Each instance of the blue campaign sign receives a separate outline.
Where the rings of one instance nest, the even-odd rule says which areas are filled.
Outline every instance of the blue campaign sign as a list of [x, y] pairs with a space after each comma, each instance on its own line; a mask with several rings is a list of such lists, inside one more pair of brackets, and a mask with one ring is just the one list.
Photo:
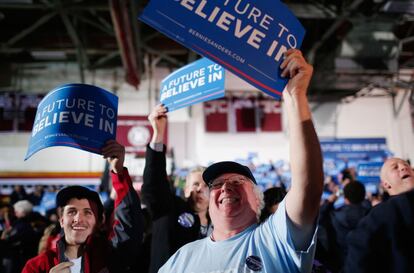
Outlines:
[[297, 19], [281, 1], [256, 1], [252, 0], [238, 1], [176, 0], [172, 1], [158, 0], [151, 0], [139, 18], [146, 23], [154, 28], [187, 47], [223, 66], [256, 87], [274, 97], [279, 98], [288, 80], [280, 77], [281, 72], [279, 67], [283, 59], [283, 53], [291, 48], [300, 48], [305, 32], [303, 27]]
[[374, 162], [382, 162], [389, 154], [385, 138], [322, 138], [320, 141], [324, 159], [324, 171], [326, 175], [336, 175], [346, 168], [357, 168], [359, 163]]
[[377, 183], [377, 185], [380, 181], [380, 171], [383, 164], [383, 162], [371, 162], [367, 163], [360, 163], [357, 168], [357, 180], [365, 184], [372, 183]]
[[42, 198], [41, 203], [41, 207], [45, 209], [45, 211], [47, 211], [56, 207], [56, 203], [55, 201], [57, 193], [55, 192], [45, 192]]
[[201, 102], [224, 97], [225, 93], [225, 88], [224, 84], [225, 74], [223, 67], [213, 62], [206, 58], [202, 58], [174, 72], [161, 81], [160, 102], [166, 106], [169, 112], [184, 107]]
[[38, 105], [28, 149], [25, 159], [26, 160], [39, 150], [53, 146], [68, 146], [95, 153], [100, 154], [100, 150], [108, 139], [115, 139], [116, 131], [118, 101], [118, 97], [111, 93], [101, 88], [95, 86], [83, 84], [67, 84], [58, 87], [48, 93]]
[[323, 154], [324, 158], [363, 160], [377, 160], [386, 157], [388, 153], [388, 149], [387, 147], [385, 138], [338, 138], [334, 139], [321, 139], [320, 141]]

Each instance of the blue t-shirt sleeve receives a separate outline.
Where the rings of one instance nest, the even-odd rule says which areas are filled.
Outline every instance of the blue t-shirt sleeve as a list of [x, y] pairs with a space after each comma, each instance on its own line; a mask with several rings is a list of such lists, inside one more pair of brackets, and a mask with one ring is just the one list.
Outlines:
[[[293, 263], [303, 272], [308, 272], [311, 266], [314, 255], [316, 238], [316, 223], [310, 234], [305, 234], [299, 229], [294, 227], [292, 222], [288, 218], [284, 199], [280, 204], [276, 212], [272, 215], [260, 226], [262, 238], [262, 242], [265, 244], [269, 244], [269, 238], [274, 238], [274, 244], [267, 246], [275, 249], [279, 253], [284, 253], [283, 257], [287, 257], [292, 261], [286, 261], [287, 265]], [[298, 246], [306, 246], [304, 247], [296, 247]]]
[[279, 205], [278, 209], [273, 215], [269, 217], [269, 221], [270, 221], [276, 232], [278, 238], [283, 242], [296, 251], [303, 251], [307, 252], [314, 243], [316, 239], [316, 220], [314, 226], [309, 228], [310, 232], [304, 232], [303, 230], [296, 227], [294, 225], [287, 215], [286, 208], [285, 197]]

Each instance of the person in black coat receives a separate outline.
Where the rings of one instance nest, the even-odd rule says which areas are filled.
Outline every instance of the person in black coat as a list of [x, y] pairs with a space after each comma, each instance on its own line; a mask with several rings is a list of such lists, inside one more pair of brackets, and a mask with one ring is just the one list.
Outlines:
[[153, 110], [148, 117], [152, 125], [154, 131], [151, 142], [147, 147], [142, 190], [142, 195], [143, 203], [147, 205], [153, 222], [152, 229], [151, 258], [149, 272], [154, 273], [182, 246], [190, 242], [205, 237], [211, 233], [212, 229], [211, 222], [208, 215], [209, 190], [202, 178], [203, 167], [197, 167], [191, 170], [187, 176], [184, 190], [185, 200], [175, 195], [171, 188], [166, 169], [166, 148], [163, 142], [167, 121], [167, 110], [163, 105], [158, 105]]
[[334, 194], [324, 202], [326, 203], [321, 206], [319, 224], [323, 227], [320, 229], [326, 232], [325, 242], [321, 243], [327, 248], [325, 250], [327, 254], [325, 258], [322, 259], [328, 268], [335, 272], [339, 271], [343, 266], [344, 261], [347, 254], [347, 243], [346, 238], [349, 232], [356, 228], [359, 221], [366, 215], [370, 208], [367, 201], [365, 199], [365, 188], [363, 184], [357, 181], [347, 183], [343, 190], [345, 205], [336, 209], [334, 207], [334, 202], [337, 196]]
[[391, 272], [395, 273], [410, 272], [414, 272], [414, 190], [395, 196], [373, 208], [367, 216], [362, 219], [355, 230], [350, 233], [347, 239], [348, 243], [348, 253], [344, 268], [344, 272], [348, 273], [371, 272]]
[[344, 272], [350, 273], [369, 272], [391, 272], [395, 273], [404, 272], [414, 272], [414, 170], [410, 167], [409, 163], [399, 158], [391, 158], [386, 160], [381, 169], [381, 179], [384, 186], [391, 196], [388, 200], [374, 207], [368, 215], [361, 220], [356, 229], [349, 234], [347, 238], [348, 246], [348, 255], [345, 263]]

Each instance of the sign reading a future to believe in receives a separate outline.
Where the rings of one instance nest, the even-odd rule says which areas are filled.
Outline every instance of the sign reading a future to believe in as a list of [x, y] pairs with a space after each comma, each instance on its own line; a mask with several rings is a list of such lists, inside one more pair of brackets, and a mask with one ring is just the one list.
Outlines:
[[68, 146], [99, 154], [106, 141], [111, 139], [115, 139], [117, 124], [117, 119], [118, 97], [103, 89], [95, 86], [83, 84], [67, 84], [58, 87], [48, 93], [38, 105], [28, 149], [25, 159], [26, 160], [39, 150], [53, 146]]
[[170, 112], [177, 109], [201, 102], [224, 97], [225, 93], [225, 72], [223, 67], [213, 62], [206, 58], [202, 58], [172, 73], [161, 81], [160, 101], [168, 110]]
[[211, 0], [176, 0], [172, 1], [158, 0], [151, 0], [140, 16], [141, 20], [178, 42], [204, 56], [223, 66], [248, 82], [271, 96], [279, 98], [288, 80], [280, 77], [281, 71], [279, 67], [283, 59], [283, 53], [292, 48], [299, 48], [303, 39], [305, 30], [297, 19], [284, 4], [278, 1], [230, 0], [215, 1]]

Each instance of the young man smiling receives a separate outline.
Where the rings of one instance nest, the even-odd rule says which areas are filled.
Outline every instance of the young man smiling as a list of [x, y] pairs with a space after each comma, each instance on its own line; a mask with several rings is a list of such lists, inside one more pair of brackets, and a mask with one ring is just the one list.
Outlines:
[[322, 158], [319, 142], [311, 118], [311, 114], [306, 95], [313, 69], [305, 60], [299, 50], [292, 49], [286, 52], [284, 61], [281, 66], [282, 76], [290, 79], [283, 93], [284, 103], [287, 110], [289, 122], [290, 156], [292, 180], [291, 187], [285, 198], [279, 205], [278, 210], [261, 225], [257, 224], [263, 202], [262, 195], [257, 186], [255, 178], [247, 167], [234, 162], [220, 162], [212, 165], [204, 171], [203, 177], [210, 189], [209, 213], [214, 227], [212, 235], [204, 239], [187, 244], [176, 252], [159, 271], [160, 273], [177, 272], [310, 272], [315, 249], [316, 221], [323, 184]]
[[58, 273], [62, 272], [81, 273], [128, 272], [134, 272], [134, 265], [141, 246], [143, 227], [143, 222], [139, 198], [133, 187], [127, 169], [123, 167], [125, 148], [113, 140], [109, 140], [102, 150], [102, 155], [110, 162], [113, 186], [117, 193], [117, 198], [115, 202], [115, 219], [112, 231], [108, 238], [107, 234], [102, 234], [101, 226], [104, 220], [104, 210], [98, 193], [81, 186], [70, 186], [59, 191], [56, 197], [56, 204], [62, 211], [60, 222], [63, 232], [55, 250], [49, 250], [33, 258], [26, 263], [22, 273]]

